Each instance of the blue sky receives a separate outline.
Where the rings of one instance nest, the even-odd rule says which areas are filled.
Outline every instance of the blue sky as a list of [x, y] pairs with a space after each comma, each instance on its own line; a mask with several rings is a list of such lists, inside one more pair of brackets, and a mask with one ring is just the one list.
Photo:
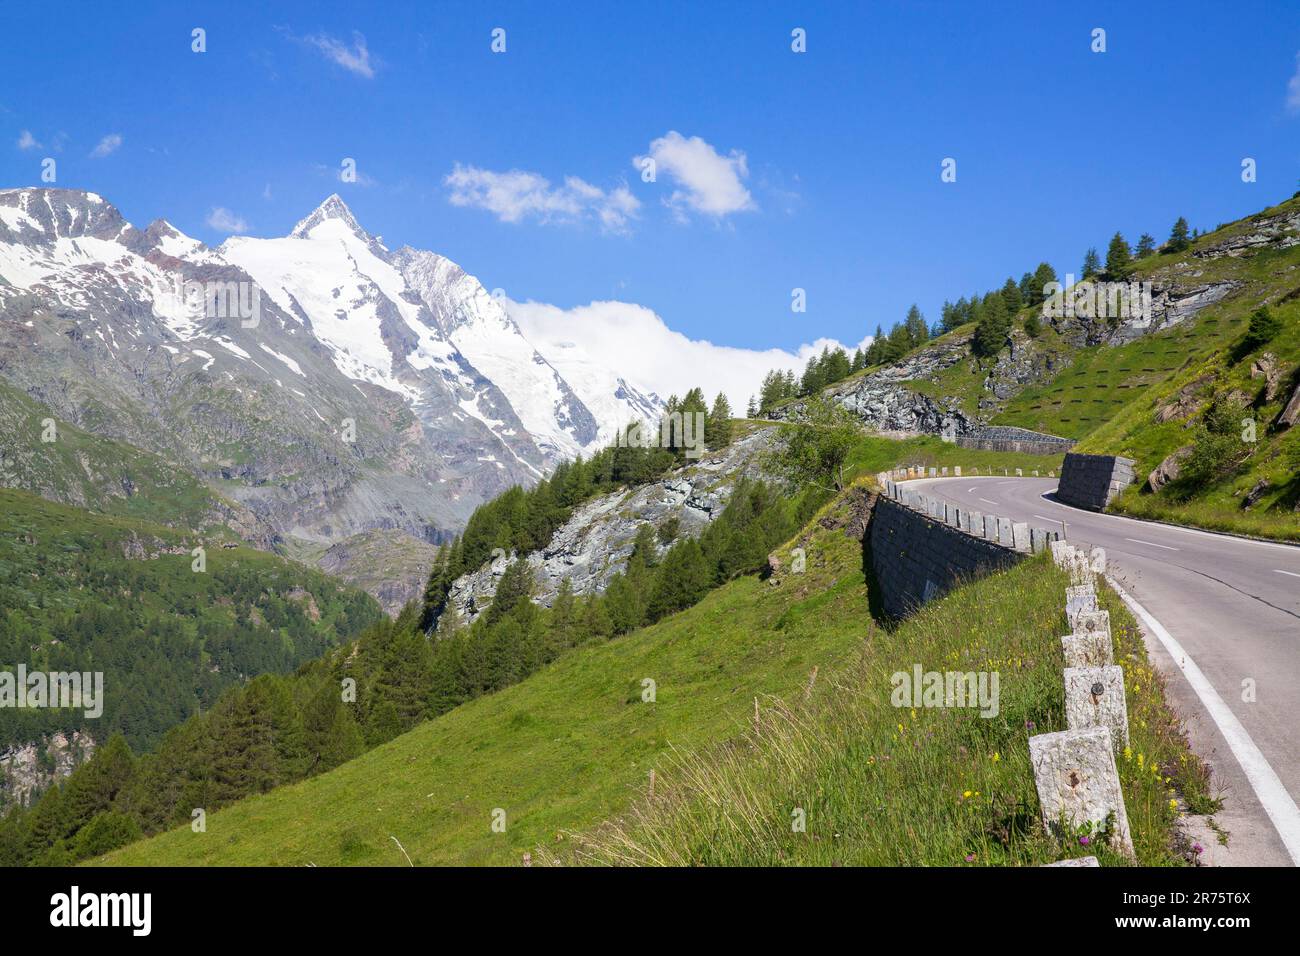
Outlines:
[[[1062, 271], [1076, 269], [1087, 245], [1103, 248], [1114, 229], [1164, 238], [1177, 215], [1207, 229], [1288, 197], [1300, 178], [1300, 3], [1248, 1], [1228, 3], [731, 3], [105, 4], [7, 5], [0, 37], [0, 186], [38, 185], [42, 157], [58, 160], [58, 185], [99, 191], [140, 226], [160, 216], [207, 242], [226, 238], [215, 209], [254, 235], [282, 235], [332, 191], [339, 191], [371, 233], [445, 254], [512, 298], [572, 307], [610, 298], [644, 306], [690, 337], [750, 349], [793, 348], [823, 336], [851, 343], [899, 318], [914, 299], [933, 320], [943, 299], [987, 288], [1046, 259]], [[655, 183], [643, 182], [634, 157], [659, 159]], [[356, 159], [359, 182], [338, 182], [343, 158]], [[1258, 161], [1258, 183], [1241, 182], [1242, 158]], [[957, 182], [939, 181], [944, 157], [957, 159]], [[206, 29], [207, 53], [191, 52], [192, 28]], [[807, 292], [807, 313], [791, 313], [791, 289]], [[807, 53], [791, 52], [791, 29], [807, 32]], [[1095, 27], [1106, 29], [1106, 53], [1089, 50]], [[505, 28], [506, 53], [489, 49], [496, 27]]]

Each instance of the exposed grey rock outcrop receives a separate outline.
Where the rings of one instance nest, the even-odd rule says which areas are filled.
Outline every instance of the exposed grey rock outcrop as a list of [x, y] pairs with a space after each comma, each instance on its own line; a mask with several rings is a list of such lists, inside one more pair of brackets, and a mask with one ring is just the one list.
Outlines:
[[1271, 352], [1264, 352], [1251, 363], [1250, 374], [1252, 379], [1263, 378], [1265, 382], [1264, 401], [1271, 402], [1276, 398], [1280, 388], [1281, 371], [1277, 356]]
[[1191, 454], [1192, 446], [1188, 445], [1180, 448], [1168, 455], [1149, 475], [1147, 481], [1152, 492], [1158, 491], [1170, 482], [1176, 480], [1181, 472], [1181, 463]]
[[[897, 363], [862, 376], [851, 378], [828, 388], [826, 395], [862, 419], [867, 425], [880, 431], [925, 432], [952, 437], [969, 432], [981, 424], [960, 410], [956, 403], [935, 400], [910, 388], [907, 382], [931, 380], [942, 371], [963, 360], [970, 361], [968, 337], [959, 337], [918, 350]], [[796, 420], [804, 413], [805, 401], [795, 401], [775, 410], [771, 417], [777, 420]]]
[[[657, 529], [672, 519], [678, 519], [677, 537], [695, 537], [724, 510], [739, 477], [762, 477], [762, 458], [774, 440], [774, 429], [761, 429], [733, 443], [717, 457], [707, 458], [677, 470], [659, 480], [637, 488], [601, 496], [579, 506], [568, 521], [558, 529], [546, 547], [524, 556], [535, 572], [535, 602], [548, 608], [566, 576], [577, 595], [603, 592], [613, 576], [625, 570], [639, 526], [648, 524]], [[496, 586], [515, 554], [500, 555], [491, 563], [456, 580], [448, 593], [448, 607], [466, 623], [472, 622], [491, 602]], [[660, 552], [671, 546], [660, 544]]]
[[96, 744], [91, 737], [78, 731], [68, 734], [58, 732], [43, 740], [0, 751], [0, 811], [15, 805], [27, 805], [53, 783], [70, 775], [73, 770], [93, 754]]
[[1295, 425], [1300, 416], [1300, 385], [1297, 385], [1290, 398], [1279, 417], [1278, 421], [1279, 425], [1289, 428]]
[[1239, 257], [1250, 254], [1268, 246], [1284, 249], [1300, 243], [1300, 213], [1273, 217], [1257, 217], [1251, 229], [1241, 234], [1232, 236], [1207, 248], [1194, 250], [1193, 257], [1211, 260], [1226, 257]]

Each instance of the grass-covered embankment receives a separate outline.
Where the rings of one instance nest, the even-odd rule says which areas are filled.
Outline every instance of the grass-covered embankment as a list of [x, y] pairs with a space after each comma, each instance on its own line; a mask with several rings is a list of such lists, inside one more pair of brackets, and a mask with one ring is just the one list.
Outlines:
[[[572, 851], [553, 854], [557, 860], [602, 863], [700, 865], [1036, 865], [1069, 856], [1097, 854], [1105, 865], [1125, 862], [1097, 839], [1058, 839], [1041, 827], [1028, 750], [1029, 736], [1065, 728], [1061, 653], [1057, 636], [1065, 630], [1063, 603], [1067, 577], [1042, 556], [1011, 571], [969, 584], [930, 604], [892, 631], [873, 627], [854, 665], [827, 677], [834, 686], [808, 701], [797, 698], [763, 700], [758, 723], [742, 739], [719, 747], [678, 752], [661, 772], [659, 791], [616, 820], [577, 837]], [[1125, 669], [1132, 740], [1118, 761], [1139, 864], [1172, 865], [1182, 861], [1173, 839], [1176, 792], [1201, 813], [1213, 808], [1204, 771], [1164, 701], [1162, 682], [1148, 662], [1139, 632], [1119, 601], [1108, 590], [1102, 598], [1112, 615], [1116, 659]], [[997, 671], [1001, 677], [998, 714], [986, 719], [976, 710], [894, 707], [891, 675], [917, 665], [928, 671]]]

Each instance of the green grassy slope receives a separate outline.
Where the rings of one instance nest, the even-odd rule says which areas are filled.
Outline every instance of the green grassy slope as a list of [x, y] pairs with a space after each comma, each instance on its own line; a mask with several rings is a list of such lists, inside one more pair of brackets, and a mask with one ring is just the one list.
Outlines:
[[901, 440], [874, 436], [864, 436], [851, 452], [847, 465], [848, 471], [853, 475], [870, 474], [900, 466], [945, 467], [962, 467], [965, 474], [1013, 473], [1019, 467], [1027, 474], [1037, 470], [1044, 475], [1061, 467], [1065, 455], [1037, 455], [965, 449], [931, 434]]
[[[1121, 454], [1136, 460], [1139, 479], [1110, 507], [1135, 516], [1175, 521], [1211, 529], [1300, 541], [1300, 428], [1283, 428], [1276, 420], [1300, 381], [1300, 305], [1285, 298], [1292, 293], [1276, 284], [1254, 286], [1225, 303], [1213, 346], [1192, 350], [1178, 372], [1125, 406], [1078, 444], [1079, 451]], [[1215, 400], [1235, 396], [1240, 407], [1230, 416], [1235, 436], [1226, 453], [1242, 460], [1225, 464], [1223, 472], [1204, 485], [1189, 489], [1173, 483], [1153, 495], [1143, 479], [1174, 451], [1197, 443], [1196, 427]], [[1250, 312], [1264, 304], [1283, 322], [1277, 338], [1246, 355], [1236, 356], [1233, 348], [1248, 328]], [[1252, 377], [1252, 365], [1266, 353], [1276, 357], [1277, 383], [1271, 398], [1264, 377]], [[1278, 274], [1300, 266], [1300, 250], [1287, 250], [1288, 265], [1276, 264]], [[1180, 397], [1188, 398], [1184, 408], [1162, 423], [1159, 413], [1178, 405]], [[1255, 442], [1245, 442], [1248, 422], [1253, 427]], [[1254, 490], [1256, 499], [1248, 504], [1247, 497]]]
[[1130, 405], [1138, 404], [1191, 361], [1191, 357], [1211, 351], [1228, 341], [1233, 325], [1208, 316], [1188, 326], [1154, 334], [1123, 346], [1086, 348], [1076, 353], [1072, 364], [1047, 383], [1029, 387], [1008, 404], [1007, 408], [993, 420], [998, 424], [1013, 425], [1076, 439], [1084, 438], [1103, 427]]
[[[712, 592], [697, 606], [614, 641], [575, 650], [520, 684], [462, 706], [322, 776], [242, 802], [209, 816], [205, 834], [176, 829], [103, 858], [107, 864], [405, 864], [395, 836], [416, 864], [513, 863], [566, 830], [587, 826], [621, 809], [647, 787], [649, 770], [663, 765], [670, 748], [705, 744], [734, 737], [752, 714], [755, 696], [790, 694], [807, 682], [814, 666], [824, 672], [846, 662], [860, 644], [870, 620], [859, 545], [842, 533], [825, 531], [799, 582], [778, 591], [754, 576], [740, 578]], [[490, 827], [495, 808], [506, 810], [506, 832], [494, 833]], [[641, 701], [646, 677], [656, 682], [656, 702]]]
[[[1061, 654], [1056, 636], [1064, 630], [1063, 598], [1068, 579], [1043, 556], [1008, 572], [970, 584], [925, 607], [893, 631], [871, 631], [855, 665], [825, 679], [834, 689], [811, 700], [764, 701], [761, 722], [742, 739], [720, 747], [678, 752], [664, 769], [655, 799], [643, 798], [626, 814], [577, 836], [546, 855], [559, 862], [691, 865], [1037, 865], [1065, 857], [1097, 854], [1106, 866], [1127, 861], [1098, 840], [1049, 837], [1037, 820], [1038, 804], [1028, 752], [1029, 736], [1065, 729]], [[1112, 614], [1116, 659], [1125, 668], [1132, 743], [1118, 761], [1139, 864], [1178, 865], [1184, 856], [1172, 837], [1173, 801], [1180, 795], [1199, 813], [1214, 809], [1203, 768], [1191, 752], [1164, 702], [1161, 681], [1153, 672], [1134, 624], [1113, 594], [1102, 595]], [[891, 674], [917, 665], [928, 671], [998, 671], [1000, 679], [999, 713], [987, 719], [974, 710], [893, 706]]]

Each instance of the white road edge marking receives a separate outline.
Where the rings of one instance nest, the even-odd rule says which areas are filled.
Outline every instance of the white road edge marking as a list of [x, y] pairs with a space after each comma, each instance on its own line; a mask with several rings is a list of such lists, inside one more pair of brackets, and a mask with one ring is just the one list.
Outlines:
[[980, 497], [978, 500], [985, 503], [993, 505], [998, 505], [998, 503], [985, 498]]
[[1163, 545], [1139, 539], [1126, 538], [1124, 540], [1139, 544], [1161, 548], [1166, 550], [1177, 551], [1182, 550], [1175, 547]]
[[1160, 641], [1181, 671], [1222, 734], [1295, 864], [1300, 866], [1300, 811], [1295, 802], [1249, 734], [1184, 648], [1153, 616], [1107, 574], [1106, 581]]
[[1283, 570], [1278, 569], [1274, 569], [1276, 573], [1287, 575], [1300, 578], [1300, 574]]

